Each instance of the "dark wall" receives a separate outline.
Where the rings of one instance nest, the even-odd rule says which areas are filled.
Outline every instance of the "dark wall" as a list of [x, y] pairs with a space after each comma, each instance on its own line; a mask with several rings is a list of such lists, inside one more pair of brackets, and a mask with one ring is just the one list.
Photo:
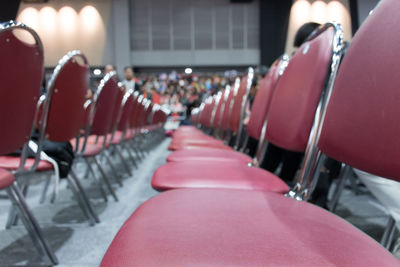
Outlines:
[[20, 0], [3, 0], [2, 2], [1, 0], [0, 15], [0, 22], [3, 22], [11, 20], [15, 20], [18, 10], [20, 2]]
[[291, 0], [260, 0], [260, 40], [261, 64], [269, 66], [277, 58], [284, 53], [286, 42], [290, 11], [293, 1]]
[[358, 0], [351, 0], [349, 1], [350, 11], [352, 27], [352, 34], [354, 35], [358, 29], [359, 27], [359, 19], [358, 12], [359, 14], [358, 7]]

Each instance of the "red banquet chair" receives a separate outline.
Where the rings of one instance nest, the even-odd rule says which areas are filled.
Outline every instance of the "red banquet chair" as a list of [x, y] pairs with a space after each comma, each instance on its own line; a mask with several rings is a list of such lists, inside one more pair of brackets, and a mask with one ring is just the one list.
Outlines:
[[[262, 153], [264, 146], [264, 138], [266, 127], [266, 119], [273, 93], [279, 78], [287, 65], [289, 58], [285, 55], [273, 63], [270, 70], [261, 83], [254, 99], [252, 110], [246, 130], [247, 130], [247, 135], [257, 140], [260, 139], [259, 145], [256, 153], [256, 157], [252, 159], [245, 154], [237, 151], [229, 151], [218, 149], [186, 149], [172, 152], [167, 158], [167, 162], [175, 162], [199, 160], [226, 161], [231, 161], [240, 162], [247, 164], [254, 162], [256, 166], [261, 161]], [[221, 125], [223, 116], [222, 114], [225, 107], [225, 102], [223, 102], [220, 113], [216, 112], [216, 120], [219, 120], [218, 124]], [[244, 148], [246, 145], [246, 141], [243, 146]]]
[[[216, 113], [216, 119], [214, 119], [213, 124], [217, 131], [216, 136], [219, 138], [223, 138], [228, 131], [228, 125], [229, 119], [231, 112], [231, 104], [233, 100], [235, 92], [240, 84], [240, 80], [238, 77], [235, 81], [235, 89], [231, 89], [231, 85], [226, 85], [223, 97], [219, 98], [222, 104], [220, 114]], [[186, 138], [188, 135], [205, 136], [205, 135], [200, 129], [193, 126], [180, 126], [174, 133], [174, 138]], [[199, 107], [192, 110], [191, 119], [194, 125], [201, 127], [200, 119], [203, 115], [205, 103], [203, 102]], [[196, 148], [201, 148], [200, 146]]]
[[[334, 37], [343, 34], [340, 25], [327, 25], [316, 32], [312, 38], [300, 48], [290, 61], [276, 85], [270, 105], [266, 98], [264, 104], [257, 101], [252, 111], [258, 123], [250, 122], [249, 127], [249, 134], [258, 133], [267, 115], [266, 139], [274, 144], [291, 151], [305, 152], [314, 121], [320, 120], [317, 110], [319, 103], [324, 101], [325, 80], [330, 76], [329, 66], [336, 55], [333, 50], [336, 41]], [[152, 186], [158, 190], [164, 190], [178, 188], [227, 188], [269, 191], [281, 193], [287, 193], [289, 189], [285, 182], [272, 173], [261, 169], [242, 161], [242, 157], [234, 155], [230, 157], [226, 153], [225, 157], [235, 158], [239, 160], [226, 161], [217, 160], [213, 158], [200, 160], [196, 159], [177, 162], [170, 162], [158, 168], [153, 175]], [[261, 140], [259, 148], [262, 152], [263, 139]], [[279, 132], [275, 136], [270, 133]], [[264, 96], [262, 89], [260, 97]], [[264, 139], [264, 133], [260, 138]]]
[[[0, 124], [3, 128], [0, 132], [0, 154], [3, 155], [24, 147], [22, 158], [25, 156], [27, 143], [28, 142], [35, 114], [36, 105], [40, 95], [40, 89], [43, 73], [43, 68], [44, 60], [42, 44], [39, 37], [32, 29], [21, 23], [12, 21], [0, 24], [0, 42], [2, 45], [0, 51], [0, 57], [3, 61], [0, 65], [0, 73], [2, 84], [0, 92]], [[40, 255], [48, 260], [52, 264], [58, 264], [57, 258], [49, 245], [46, 241], [38, 223], [27, 204], [14, 175], [15, 171], [0, 168], [0, 189], [7, 191], [9, 198], [18, 210], [24, 224], [32, 240]], [[29, 34], [33, 37], [35, 43], [26, 43], [15, 36], [15, 31], [22, 31]], [[24, 162], [17, 168], [22, 172], [24, 168]], [[21, 71], [24, 73], [25, 79], [20, 78]], [[35, 164], [31, 161], [31, 166], [26, 168], [30, 170]]]
[[[224, 145], [223, 141], [215, 139], [214, 137], [205, 134], [200, 131], [188, 130], [175, 133], [169, 148], [172, 150], [175, 150], [187, 146], [192, 146], [211, 147], [223, 149], [223, 148], [231, 150], [231, 148]], [[215, 95], [216, 96], [209, 96], [206, 100], [202, 111], [200, 117], [200, 123], [203, 127], [207, 129], [216, 128], [214, 123], [216, 115], [218, 108], [223, 101]]]
[[[332, 94], [326, 110], [321, 109], [322, 124], [317, 122], [312, 141], [308, 146], [306, 158], [310, 170], [303, 173], [301, 186], [297, 190], [298, 200], [274, 193], [237, 190], [205, 189], [192, 189], [172, 190], [159, 195], [141, 205], [125, 223], [111, 244], [102, 261], [101, 266], [155, 266], [159, 265], [224, 266], [296, 266], [399, 266], [400, 262], [374, 240], [344, 220], [325, 210], [303, 201], [299, 201], [301, 196], [311, 193], [312, 189], [315, 168], [322, 153], [362, 170], [398, 181], [400, 176], [400, 166], [397, 161], [400, 156], [400, 145], [398, 138], [400, 131], [398, 116], [400, 104], [399, 77], [396, 73], [400, 72], [397, 49], [400, 37], [397, 33], [400, 26], [400, 2], [396, 0], [383, 0], [356, 33], [338, 72], [333, 90], [334, 75], [330, 77], [328, 96]], [[332, 67], [337, 68], [340, 60], [338, 55]]]
[[[245, 105], [250, 88], [253, 75], [253, 69], [249, 67], [249, 74], [244, 77], [241, 82], [237, 77], [231, 97], [226, 100], [229, 101], [229, 105], [225, 105], [225, 107], [221, 125], [222, 129], [226, 129], [225, 134], [229, 144], [231, 137], [236, 136], [235, 149], [238, 149], [239, 142], [242, 130], [242, 119], [245, 109]], [[232, 148], [224, 144], [220, 141], [201, 134], [197, 135], [201, 140], [191, 140], [192, 137], [182, 136], [177, 135], [181, 132], [174, 134], [173, 139], [169, 147], [170, 150], [194, 149], [197, 148], [214, 148], [232, 150]], [[212, 126], [214, 114], [218, 107], [219, 106], [214, 104], [208, 105], [211, 101], [205, 104], [199, 118], [200, 123], [206, 126]], [[185, 128], [181, 131], [185, 132], [192, 128]]]
[[[89, 66], [86, 57], [79, 51], [70, 51], [59, 62], [50, 79], [48, 85], [45, 95], [41, 97], [40, 106], [41, 117], [37, 124], [39, 131], [39, 136], [37, 150], [40, 151], [44, 140], [56, 142], [67, 142], [72, 138], [78, 135], [84, 113], [84, 103], [89, 81]], [[73, 192], [76, 196], [80, 207], [91, 225], [94, 225], [99, 219], [93, 209], [79, 180], [72, 170], [66, 178]], [[9, 169], [18, 170], [20, 158], [11, 156], [5, 157], [0, 157], [0, 166]], [[41, 159], [36, 170], [37, 173], [52, 172], [57, 173], [56, 167], [47, 162], [48, 158], [43, 156], [41, 151]], [[17, 218], [15, 213], [11, 213], [7, 226], [17, 223]], [[23, 191], [26, 195], [29, 183], [23, 184]], [[34, 159], [27, 159], [32, 161]]]
[[133, 126], [133, 130], [135, 137], [136, 142], [131, 146], [135, 148], [135, 151], [139, 151], [143, 154], [148, 152], [148, 149], [151, 143], [150, 138], [151, 140], [151, 127], [149, 126], [152, 115], [154, 104], [148, 99], [143, 97], [139, 97], [139, 102], [137, 107], [138, 111], [136, 115], [137, 117], [135, 122]]
[[[105, 201], [107, 201], [107, 197], [101, 183], [97, 178], [96, 173], [92, 165], [94, 163], [100, 172], [100, 176], [108, 191], [113, 197], [116, 202], [118, 198], [105, 170], [99, 158], [102, 155], [104, 155], [109, 167], [113, 166], [111, 161], [104, 151], [105, 151], [107, 142], [107, 137], [112, 128], [111, 124], [113, 119], [113, 111], [120, 89], [118, 86], [115, 72], [110, 72], [102, 79], [93, 97], [92, 105], [88, 105], [90, 109], [84, 137], [71, 140], [71, 142], [76, 152], [77, 158], [82, 158], [86, 164], [90, 173], [97, 183]], [[115, 176], [117, 172], [113, 172], [114, 179], [118, 180]]]
[[120, 107], [119, 111], [118, 118], [115, 122], [114, 129], [108, 142], [113, 150], [120, 158], [125, 168], [130, 173], [129, 165], [123, 155], [123, 149], [127, 152], [130, 159], [133, 165], [137, 168], [136, 160], [134, 158], [129, 147], [126, 146], [126, 142], [128, 139], [133, 138], [133, 135], [130, 135], [129, 128], [129, 121], [131, 114], [132, 116], [132, 111], [134, 104], [135, 99], [132, 91], [129, 91], [124, 94]]

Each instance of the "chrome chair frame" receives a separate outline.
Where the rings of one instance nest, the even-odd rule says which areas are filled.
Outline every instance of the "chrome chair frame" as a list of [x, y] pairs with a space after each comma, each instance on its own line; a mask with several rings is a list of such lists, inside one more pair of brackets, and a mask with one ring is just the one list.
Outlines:
[[330, 72], [323, 90], [320, 97], [315, 116], [314, 121], [308, 141], [307, 147], [302, 165], [299, 176], [298, 176], [296, 185], [290, 190], [287, 196], [300, 201], [309, 199], [315, 187], [319, 177], [319, 171], [323, 163], [322, 154], [317, 145], [320, 135], [324, 118], [326, 113], [326, 108], [331, 95], [336, 77], [344, 50], [343, 30], [341, 24], [334, 22], [329, 22], [317, 29], [307, 40], [308, 41], [313, 39], [329, 28], [333, 28], [334, 31], [334, 35], [332, 47], [332, 53], [330, 65]]
[[[5, 189], [14, 206], [18, 207], [23, 223], [36, 248], [41, 256], [48, 259], [50, 263], [55, 265], [58, 264], [58, 260], [55, 254], [49, 245], [44, 237], [43, 233], [38, 222], [27, 204], [25, 199], [22, 193], [19, 188], [17, 180], [12, 185]], [[23, 30], [29, 32], [34, 39], [39, 48], [43, 56], [43, 46], [41, 41], [39, 37], [35, 31], [31, 28], [22, 23], [14, 21], [8, 21], [10, 22], [0, 23], [0, 32], [11, 31], [18, 29]], [[27, 144], [25, 144], [22, 151], [20, 168], [19, 167], [17, 172], [13, 173], [20, 173], [25, 172], [23, 168], [25, 164], [27, 148]], [[39, 162], [39, 154], [35, 159], [36, 162], [29, 171], [33, 171], [37, 166]], [[34, 120], [38, 117], [36, 112]]]

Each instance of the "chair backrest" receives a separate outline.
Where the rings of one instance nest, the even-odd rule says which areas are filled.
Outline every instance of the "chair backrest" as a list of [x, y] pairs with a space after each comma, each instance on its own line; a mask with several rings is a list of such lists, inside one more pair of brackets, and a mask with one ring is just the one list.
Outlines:
[[210, 127], [211, 125], [212, 114], [215, 104], [215, 98], [214, 98], [211, 96], [209, 96], [205, 101], [204, 107], [200, 115], [200, 119], [199, 121], [202, 125], [206, 127]]
[[136, 128], [137, 120], [138, 122], [139, 105], [139, 101], [141, 101], [142, 97], [143, 96], [140, 96], [138, 92], [134, 92], [133, 95], [133, 102], [130, 116], [129, 117], [129, 128], [132, 129]]
[[247, 127], [247, 131], [248, 135], [256, 139], [259, 139], [261, 134], [264, 123], [266, 119], [274, 91], [280, 75], [281, 65], [285, 64], [285, 60], [289, 60], [287, 56], [283, 56], [283, 57], [275, 61], [271, 66], [269, 71], [262, 81], [255, 96], [253, 103], [249, 120]]
[[228, 94], [227, 99], [225, 103], [221, 121], [221, 129], [225, 131], [227, 131], [229, 128], [229, 119], [230, 117], [233, 104], [235, 92], [235, 87], [237, 87], [238, 88], [240, 84], [240, 80], [241, 79], [237, 78], [235, 84], [233, 88], [229, 86], [229, 87], [225, 89], [228, 90]]
[[329, 72], [331, 65], [335, 32], [334, 27], [327, 27], [326, 29], [313, 36], [313, 38], [303, 44], [291, 59], [283, 74], [280, 78], [276, 87], [271, 103], [268, 115], [268, 120], [266, 136], [268, 141], [280, 147], [293, 151], [304, 152], [307, 146], [317, 109]]
[[141, 125], [139, 126], [145, 126], [150, 124], [150, 121], [153, 108], [154, 105], [151, 100], [147, 99], [146, 100], [144, 104], [144, 114], [142, 118]]
[[191, 112], [191, 116], [190, 118], [193, 124], [196, 125], [198, 122], [200, 115], [200, 109], [199, 107], [197, 108], [193, 108]]
[[216, 129], [220, 127], [221, 120], [222, 116], [223, 107], [225, 103], [225, 90], [221, 90], [223, 91], [218, 92], [216, 99], [217, 103], [218, 103], [214, 111], [212, 112], [214, 112], [212, 120], [212, 127]]
[[141, 127], [141, 122], [142, 122], [145, 110], [144, 103], [147, 100], [142, 96], [144, 95], [139, 95], [136, 102], [136, 108], [134, 111], [134, 117], [132, 123], [132, 128], [137, 128]]
[[400, 181], [400, 144], [399, 140], [400, 132], [400, 122], [399, 118], [400, 110], [400, 58], [399, 49], [400, 37], [399, 33], [400, 27], [400, 1], [394, 0], [383, 0], [376, 8], [357, 32], [341, 64], [325, 116], [319, 141], [319, 147], [323, 153], [351, 166], [376, 175]]
[[166, 118], [166, 114], [158, 104], [154, 104], [153, 110], [153, 114], [151, 118], [151, 125], [157, 125], [161, 123], [163, 123]]
[[[44, 60], [42, 44], [37, 34], [30, 28], [20, 23], [12, 22], [0, 24], [0, 41], [1, 45], [0, 54], [1, 61], [0, 68], [0, 79], [2, 83], [0, 93], [0, 123], [1, 127], [0, 136], [0, 154], [4, 154], [12, 152], [21, 147], [29, 138], [33, 123], [36, 107], [40, 94], [40, 88], [42, 83]], [[17, 38], [14, 34], [13, 30], [19, 30], [28, 32], [35, 38], [35, 44], [29, 44]]]
[[59, 62], [52, 75], [49, 81], [44, 104], [45, 109], [48, 109], [47, 116], [45, 111], [43, 116], [48, 117], [41, 120], [46, 123], [40, 126], [44, 128], [46, 139], [57, 142], [65, 142], [77, 136], [82, 126], [82, 121], [85, 115], [84, 103], [85, 103], [87, 91], [89, 87], [89, 66], [86, 57], [79, 51], [75, 50], [67, 53]]
[[252, 78], [253, 80], [253, 73], [249, 73], [243, 77], [241, 81], [240, 85], [234, 97], [233, 104], [230, 116], [229, 122], [229, 126], [230, 130], [237, 133], [239, 130], [241, 125], [241, 121], [245, 110], [245, 106], [247, 99], [248, 94], [250, 90], [251, 84]]
[[123, 98], [122, 102], [122, 106], [120, 119], [118, 125], [117, 130], [122, 131], [128, 130], [130, 117], [132, 114], [132, 110], [134, 103], [134, 96], [133, 96], [131, 91], [127, 92], [126, 92]]
[[111, 122], [111, 127], [110, 131], [113, 132], [117, 129], [121, 115], [122, 111], [123, 104], [123, 100], [125, 93], [125, 88], [123, 85], [119, 84], [118, 85], [118, 91], [115, 99], [115, 103], [113, 109], [112, 117]]
[[91, 127], [90, 134], [97, 135], [104, 135], [108, 134], [111, 128], [111, 124], [113, 113], [114, 106], [116, 98], [118, 94], [119, 90], [116, 78], [116, 72], [110, 72], [102, 79], [99, 85], [97, 90], [94, 95], [94, 106], [91, 113]]

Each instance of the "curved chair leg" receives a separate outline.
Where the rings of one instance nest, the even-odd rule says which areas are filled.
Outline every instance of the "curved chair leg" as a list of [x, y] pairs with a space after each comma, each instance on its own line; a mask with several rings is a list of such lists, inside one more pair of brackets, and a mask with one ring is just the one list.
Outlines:
[[128, 156], [132, 162], [132, 163], [137, 170], [138, 166], [134, 157], [131, 150], [124, 145], [126, 144], [121, 144], [123, 148], [127, 151], [128, 155]]
[[129, 166], [126, 161], [122, 154], [122, 153], [119, 147], [117, 146], [115, 146], [115, 150], [117, 154], [121, 160], [123, 165], [124, 165], [124, 167], [129, 175], [130, 176], [132, 176], [132, 173]]
[[46, 257], [50, 260], [51, 264], [58, 265], [58, 260], [54, 253], [44, 238], [42, 231], [36, 219], [29, 208], [21, 192], [17, 187], [16, 183], [15, 183], [6, 189], [9, 196], [13, 203], [18, 207], [20, 212], [21, 218], [33, 242], [41, 255]]
[[391, 216], [390, 216], [381, 240], [380, 242], [382, 246], [389, 250], [393, 240], [393, 236], [395, 231], [396, 225], [396, 223], [393, 217]]
[[75, 182], [71, 177], [69, 174], [67, 177], [67, 180], [71, 188], [71, 189], [76, 197], [79, 205], [83, 213], [89, 222], [90, 226], [96, 225], [95, 224], [96, 222], [92, 215], [83, 199], [82, 195], [81, 195], [77, 186]]
[[48, 176], [47, 178], [44, 185], [41, 195], [39, 203], [42, 204], [45, 202], [46, 197], [47, 193], [51, 180], [51, 174], [49, 178]]
[[92, 175], [95, 181], [96, 181], [96, 185], [98, 186], [99, 191], [100, 191], [103, 198], [105, 202], [108, 202], [108, 198], [106, 193], [103, 187], [101, 182], [96, 175], [93, 168], [91, 164], [87, 158], [84, 158], [84, 160], [87, 166], [89, 171]]
[[102, 167], [100, 162], [99, 161], [96, 157], [93, 157], [94, 161], [98, 168], [101, 174], [102, 178], [111, 194], [116, 202], [117, 200], [118, 202], [118, 198], [115, 192]]
[[100, 220], [97, 214], [94, 210], [88, 197], [82, 185], [79, 180], [79, 179], [75, 173], [75, 172], [72, 171], [70, 174], [71, 174], [71, 177], [74, 181], [84, 202], [87, 207], [89, 211], [92, 215], [97, 224], [98, 222], [99, 224]]
[[104, 151], [103, 154], [112, 171], [114, 180], [122, 187], [123, 186], [121, 178], [116, 169], [113, 162], [112, 162], [110, 157], [106, 151]]
[[[13, 207], [11, 207], [9, 211], [8, 217], [6, 225], [6, 229], [10, 229], [12, 226], [16, 226], [18, 223], [19, 216], [15, 208]], [[29, 186], [29, 181], [28, 179], [24, 182], [26, 182], [22, 187], [22, 188], [21, 192], [24, 197], [27, 195]]]
[[344, 188], [346, 181], [351, 173], [352, 169], [351, 167], [347, 165], [343, 166], [344, 165], [343, 163], [338, 179], [337, 186], [336, 186], [334, 194], [331, 200], [329, 201], [328, 206], [329, 210], [332, 212], [335, 210], [342, 192]]
[[135, 153], [139, 159], [140, 160], [142, 160], [143, 156], [143, 154], [139, 152], [139, 151], [136, 147], [132, 142], [128, 142], [128, 143], [130, 147]]

